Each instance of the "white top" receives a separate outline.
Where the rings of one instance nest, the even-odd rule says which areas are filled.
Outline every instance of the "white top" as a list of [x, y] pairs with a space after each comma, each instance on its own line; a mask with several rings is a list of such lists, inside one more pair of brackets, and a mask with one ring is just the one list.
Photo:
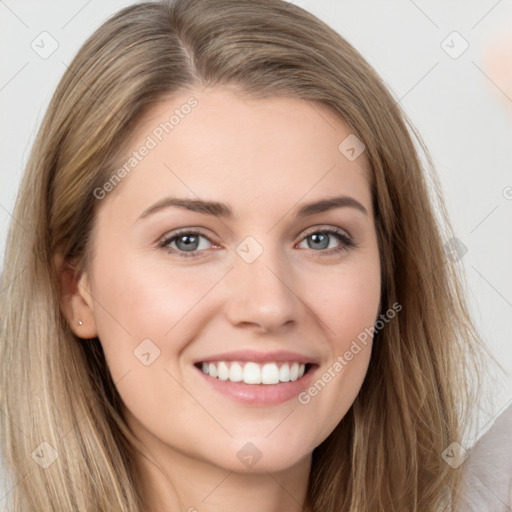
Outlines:
[[512, 403], [499, 415], [494, 424], [478, 441], [470, 451], [463, 467], [467, 485], [464, 502], [460, 512], [512, 512]]

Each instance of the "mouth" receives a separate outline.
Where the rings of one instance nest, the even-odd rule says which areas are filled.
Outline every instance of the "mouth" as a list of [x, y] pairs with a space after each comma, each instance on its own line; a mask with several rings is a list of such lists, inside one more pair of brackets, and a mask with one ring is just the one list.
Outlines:
[[211, 392], [218, 393], [226, 398], [247, 406], [267, 407], [276, 406], [294, 399], [309, 386], [318, 370], [320, 361], [317, 356], [282, 350], [264, 352], [251, 350], [240, 350], [220, 353], [196, 360], [193, 364], [199, 378], [207, 387], [207, 393]]
[[261, 363], [253, 361], [203, 361], [195, 364], [196, 368], [202, 371], [202, 373], [220, 381], [228, 381], [234, 383], [241, 383], [251, 385], [275, 385], [283, 383], [296, 382], [311, 370], [313, 364], [295, 361], [277, 362], [279, 361]]

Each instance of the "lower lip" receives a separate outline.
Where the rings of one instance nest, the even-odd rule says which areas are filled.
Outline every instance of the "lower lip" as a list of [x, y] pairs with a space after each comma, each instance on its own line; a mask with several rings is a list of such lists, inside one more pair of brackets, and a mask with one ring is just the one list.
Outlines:
[[225, 381], [212, 377], [204, 373], [200, 369], [195, 368], [213, 389], [243, 404], [262, 407], [276, 405], [283, 403], [296, 397], [309, 386], [317, 367], [313, 366], [300, 378], [295, 381], [270, 385], [262, 384], [256, 385], [237, 382]]

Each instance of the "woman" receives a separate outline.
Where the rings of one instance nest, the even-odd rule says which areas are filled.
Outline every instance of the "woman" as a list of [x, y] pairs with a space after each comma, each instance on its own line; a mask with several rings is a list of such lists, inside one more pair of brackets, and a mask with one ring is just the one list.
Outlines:
[[133, 5], [110, 19], [84, 44], [62, 79], [45, 116], [22, 183], [14, 218], [24, 218], [28, 232], [12, 224], [2, 280], [11, 284], [2, 297], [2, 421], [4, 457], [16, 485], [11, 494], [15, 511], [151, 510], [283, 510], [424, 511], [455, 510], [460, 500], [462, 451], [453, 451], [468, 430], [474, 390], [465, 378], [476, 373], [481, 346], [468, 317], [456, 271], [443, 252], [444, 238], [427, 193], [427, 185], [404, 115], [375, 72], [343, 38], [302, 8], [277, 0], [182, 0]]

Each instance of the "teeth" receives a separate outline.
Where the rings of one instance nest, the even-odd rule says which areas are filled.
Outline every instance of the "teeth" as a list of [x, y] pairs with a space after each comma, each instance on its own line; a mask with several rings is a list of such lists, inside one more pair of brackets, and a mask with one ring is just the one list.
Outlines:
[[293, 363], [291, 367], [290, 368], [290, 380], [292, 381], [297, 380], [299, 372], [299, 363]]
[[276, 363], [268, 363], [263, 366], [261, 373], [261, 381], [266, 384], [275, 384], [279, 383], [279, 369]]
[[229, 380], [233, 382], [239, 382], [243, 380], [243, 369], [241, 365], [237, 363], [232, 363], [230, 368], [229, 371]]
[[229, 377], [229, 369], [225, 362], [220, 362], [218, 365], [218, 377], [219, 379], [224, 381], [228, 379]]
[[243, 379], [244, 383], [249, 384], [261, 384], [261, 373], [260, 368], [258, 364], [249, 362], [250, 363], [246, 363], [243, 372]]
[[201, 368], [204, 373], [223, 381], [228, 380], [232, 382], [243, 382], [247, 384], [263, 384], [268, 385], [277, 384], [281, 382], [287, 382], [296, 381], [304, 375], [305, 371], [305, 364], [296, 362], [282, 364], [273, 362], [262, 364], [251, 362], [242, 363], [238, 362], [229, 362], [220, 361], [218, 362], [202, 363]]
[[290, 369], [288, 363], [284, 363], [279, 370], [279, 380], [282, 382], [286, 382], [290, 381]]
[[209, 363], [208, 368], [208, 374], [213, 377], [217, 377], [218, 375], [217, 365], [216, 365], [213, 363]]

